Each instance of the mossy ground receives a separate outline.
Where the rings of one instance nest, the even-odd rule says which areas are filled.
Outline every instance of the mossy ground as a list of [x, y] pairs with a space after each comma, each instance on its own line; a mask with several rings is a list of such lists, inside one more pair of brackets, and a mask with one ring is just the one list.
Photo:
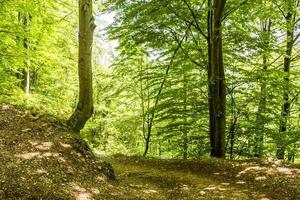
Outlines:
[[26, 111], [21, 108], [0, 103], [0, 199], [6, 200], [15, 199], [30, 199], [69, 200], [73, 199], [80, 200], [101, 199], [105, 200], [118, 199], [179, 199], [228, 199], [245, 200], [249, 199], [270, 200], [277, 199], [298, 200], [300, 196], [300, 171], [299, 166], [288, 166], [279, 162], [245, 161], [233, 161], [209, 159], [205, 160], [170, 160], [148, 159], [137, 157], [108, 157], [103, 159], [112, 164], [116, 175], [116, 180], [112, 179], [113, 175], [110, 165], [100, 159], [93, 156], [86, 145], [79, 136], [68, 131], [61, 122], [52, 117]]

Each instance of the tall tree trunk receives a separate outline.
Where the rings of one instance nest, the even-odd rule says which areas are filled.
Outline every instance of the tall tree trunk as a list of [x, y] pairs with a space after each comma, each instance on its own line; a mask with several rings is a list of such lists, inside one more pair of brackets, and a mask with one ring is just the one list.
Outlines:
[[152, 126], [154, 115], [155, 109], [152, 114], [151, 112], [150, 114], [150, 102], [151, 104], [150, 97], [150, 93], [149, 78], [148, 80], [149, 74], [149, 67], [147, 62], [146, 75], [147, 75], [146, 82], [147, 93], [146, 100], [146, 106], [147, 111], [143, 113], [145, 114], [144, 119], [147, 123], [147, 130], [144, 126], [143, 128], [145, 132], [144, 133], [145, 145], [145, 149], [143, 155], [144, 156], [146, 156], [147, 155], [150, 143], [151, 136], [152, 130]]
[[188, 139], [188, 132], [187, 125], [188, 121], [186, 113], [187, 113], [187, 99], [188, 95], [187, 80], [187, 75], [185, 70], [183, 76], [184, 79], [183, 82], [184, 97], [183, 102], [183, 124], [184, 122], [183, 131], [183, 159], [187, 159], [188, 157], [188, 146], [189, 148]]
[[[265, 127], [263, 114], [265, 113], [266, 107], [266, 96], [265, 98], [266, 90], [266, 79], [265, 75], [263, 75], [262, 79], [263, 79], [260, 84], [260, 99], [258, 107], [258, 109], [256, 117], [256, 121], [255, 126], [256, 126], [255, 131], [256, 129], [254, 140], [254, 145], [253, 156], [256, 157], [261, 158], [263, 154], [263, 150], [264, 132], [264, 127]], [[263, 40], [264, 48], [269, 48], [269, 36], [271, 29], [271, 21], [272, 20], [268, 19], [262, 24], [262, 35]], [[264, 50], [264, 52], [262, 60], [263, 60], [262, 64], [263, 68], [263, 73], [261, 74], [265, 74], [265, 72], [267, 69], [267, 61], [268, 59], [266, 53], [267, 50]], [[267, 36], [265, 40], [265, 35]]]
[[93, 98], [92, 75], [92, 53], [93, 35], [95, 27], [94, 20], [92, 13], [92, 0], [79, 0], [79, 50], [78, 63], [79, 85], [79, 101], [77, 105], [76, 109], [68, 121], [69, 127], [78, 133], [84, 126], [88, 119], [92, 116], [93, 110]]
[[[25, 54], [24, 63], [23, 69], [21, 75], [17, 74], [17, 78], [20, 78], [21, 80], [21, 85], [20, 85], [26, 95], [29, 95], [30, 93], [30, 69], [28, 55], [29, 47], [29, 43], [26, 33], [24, 37], [22, 40], [24, 41], [22, 41]], [[18, 22], [22, 24], [24, 32], [27, 33], [29, 31], [28, 28], [28, 20], [29, 20], [31, 20], [31, 18], [29, 15], [29, 19], [25, 13], [23, 16], [21, 12], [18, 12]]]
[[213, 9], [208, 12], [208, 52], [208, 79], [209, 107], [210, 131], [211, 153], [211, 157], [224, 158], [225, 156], [225, 109], [226, 105], [225, 92], [225, 76], [223, 63], [222, 48], [222, 22], [226, 0], [214, 0], [212, 8], [211, 4], [212, 2], [209, 0], [208, 3], [208, 7]]
[[290, 105], [289, 94], [290, 74], [289, 76], [290, 69], [292, 52], [294, 40], [294, 36], [295, 18], [293, 13], [292, 12], [293, 8], [292, 1], [290, 0], [286, 3], [288, 3], [288, 11], [286, 17], [285, 15], [286, 23], [286, 50], [284, 60], [284, 64], [283, 68], [284, 72], [284, 84], [285, 86], [283, 94], [283, 98], [284, 102], [281, 109], [281, 116], [279, 130], [279, 140], [277, 144], [277, 148], [276, 155], [277, 159], [284, 159], [286, 145], [285, 142], [285, 134], [287, 130], [287, 124], [288, 118], [290, 114]]

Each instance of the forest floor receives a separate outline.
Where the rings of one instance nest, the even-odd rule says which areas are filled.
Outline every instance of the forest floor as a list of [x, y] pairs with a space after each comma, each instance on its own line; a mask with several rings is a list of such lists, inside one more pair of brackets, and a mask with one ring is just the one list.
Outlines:
[[[127, 157], [119, 156], [103, 158], [106, 162], [96, 158], [90, 153], [86, 144], [76, 134], [69, 132], [61, 122], [50, 116], [44, 116], [35, 111], [27, 111], [15, 106], [0, 104], [0, 199], [7, 200], [19, 199], [69, 200], [85, 200], [100, 199], [104, 200], [123, 199], [163, 199], [177, 200], [186, 199], [204, 199], [269, 200], [277, 199], [284, 200], [300, 200], [300, 167], [287, 165], [274, 161], [231, 161], [210, 159], [204, 160], [170, 160], [148, 159], [136, 157]], [[116, 180], [110, 165], [106, 163], [111, 163], [115, 172]]]
[[170, 160], [148, 159], [137, 157], [112, 157], [108, 160], [112, 165], [116, 174], [119, 187], [123, 187], [127, 193], [141, 197], [138, 199], [168, 199], [181, 200], [200, 199], [211, 200], [215, 199], [234, 200], [300, 200], [300, 166], [291, 166], [285, 165], [277, 161], [260, 161], [256, 160], [240, 161], [233, 161], [212, 159], [202, 160]]

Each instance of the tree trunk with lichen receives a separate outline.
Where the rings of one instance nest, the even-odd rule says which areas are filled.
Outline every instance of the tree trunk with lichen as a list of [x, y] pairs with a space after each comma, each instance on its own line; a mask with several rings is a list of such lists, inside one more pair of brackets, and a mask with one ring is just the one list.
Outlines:
[[68, 124], [73, 131], [79, 132], [84, 126], [88, 119], [92, 116], [93, 110], [93, 98], [92, 75], [92, 53], [93, 35], [95, 27], [94, 23], [94, 19], [92, 13], [92, 0], [79, 0], [79, 48], [78, 63], [79, 85], [79, 101], [77, 105], [76, 109], [68, 121]]

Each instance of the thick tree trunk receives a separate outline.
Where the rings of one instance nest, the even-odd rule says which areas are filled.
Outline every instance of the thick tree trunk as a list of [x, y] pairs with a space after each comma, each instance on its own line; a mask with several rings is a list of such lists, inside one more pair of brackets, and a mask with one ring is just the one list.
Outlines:
[[287, 130], [287, 124], [288, 118], [290, 114], [290, 109], [289, 90], [290, 78], [289, 74], [290, 70], [291, 60], [293, 46], [294, 34], [295, 19], [294, 16], [291, 11], [292, 9], [292, 4], [289, 0], [288, 5], [289, 11], [285, 17], [286, 21], [286, 50], [283, 69], [285, 74], [284, 81], [285, 89], [284, 87], [283, 98], [284, 102], [281, 109], [281, 117], [279, 129], [279, 140], [277, 144], [277, 148], [276, 155], [277, 159], [284, 159], [286, 145], [285, 142], [285, 134]]
[[[225, 76], [223, 63], [222, 48], [222, 23], [224, 8], [227, 0], [214, 0], [213, 6], [213, 10], [208, 12], [208, 66], [208, 80], [209, 108], [210, 130], [211, 152], [211, 157], [225, 158], [225, 109], [226, 105], [225, 92]], [[208, 1], [209, 7], [211, 7], [211, 1]]]
[[77, 132], [79, 132], [84, 126], [88, 119], [92, 116], [93, 110], [93, 98], [92, 75], [92, 53], [93, 35], [95, 27], [94, 23], [94, 19], [92, 13], [92, 0], [79, 0], [79, 51], [78, 62], [79, 84], [79, 101], [77, 105], [76, 109], [70, 118], [68, 122], [70, 128]]

